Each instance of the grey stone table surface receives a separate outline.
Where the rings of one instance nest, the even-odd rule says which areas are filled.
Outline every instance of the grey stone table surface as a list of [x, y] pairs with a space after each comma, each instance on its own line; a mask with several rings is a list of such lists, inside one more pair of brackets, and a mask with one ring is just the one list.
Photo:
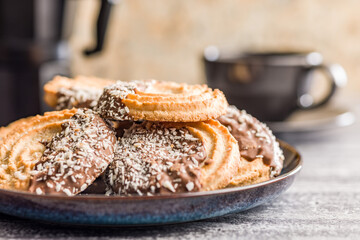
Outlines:
[[[280, 137], [295, 146], [301, 152], [304, 162], [304, 166], [302, 171], [288, 191], [273, 201], [245, 212], [207, 220], [189, 223], [154, 227], [122, 228], [69, 227], [44, 224], [33, 221], [0, 214], [0, 238], [8, 238], [17, 239], [26, 238], [47, 239], [51, 238], [66, 239], [95, 239], [99, 238], [148, 239], [281, 239], [360, 239], [360, 120], [353, 125], [348, 127], [335, 129], [329, 131], [297, 134], [284, 134]], [[360, 116], [357, 109], [357, 119]]]

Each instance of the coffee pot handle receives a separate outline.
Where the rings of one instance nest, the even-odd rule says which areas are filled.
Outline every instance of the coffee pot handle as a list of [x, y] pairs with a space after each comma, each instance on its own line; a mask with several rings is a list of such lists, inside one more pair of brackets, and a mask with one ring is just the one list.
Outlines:
[[94, 48], [85, 50], [84, 53], [85, 55], [89, 56], [101, 51], [103, 47], [105, 36], [107, 29], [112, 6], [118, 2], [119, 1], [113, 0], [101, 0], [101, 4], [97, 21], [96, 30], [96, 44]]
[[298, 94], [298, 104], [299, 108], [304, 109], [311, 109], [319, 107], [325, 105], [331, 98], [339, 87], [344, 87], [347, 82], [347, 76], [346, 72], [342, 66], [338, 64], [331, 64], [327, 65], [323, 64], [322, 65], [314, 66], [310, 68], [306, 75], [308, 76], [317, 70], [322, 70], [325, 74], [330, 84], [330, 88], [327, 94], [319, 101], [314, 103], [313, 98], [310, 94], [306, 92]]

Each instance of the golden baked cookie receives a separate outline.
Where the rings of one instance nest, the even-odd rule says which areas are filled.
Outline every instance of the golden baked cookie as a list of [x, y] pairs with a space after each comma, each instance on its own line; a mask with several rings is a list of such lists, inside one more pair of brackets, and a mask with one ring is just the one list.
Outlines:
[[0, 127], [0, 145], [1, 145], [3, 138], [6, 137], [7, 134], [15, 129], [22, 127], [22, 125], [23, 125], [30, 121], [31, 118], [33, 118], [33, 116], [31, 117], [23, 118], [18, 120], [11, 123], [7, 126]]
[[239, 186], [253, 184], [268, 180], [280, 174], [283, 164], [284, 156], [279, 144], [269, 128], [264, 124], [245, 112], [244, 110], [240, 111], [234, 106], [229, 106], [226, 114], [218, 118], [219, 122], [226, 126], [234, 137], [238, 142], [241, 157], [240, 166], [237, 173], [234, 176], [231, 181], [230, 186]]
[[101, 116], [113, 120], [140, 120], [170, 122], [198, 122], [216, 118], [225, 113], [228, 105], [227, 101], [223, 93], [219, 89], [212, 90], [206, 85], [190, 85], [183, 83], [163, 82], [152, 80], [124, 82], [119, 81], [112, 85], [106, 87], [98, 102], [97, 109]]
[[68, 110], [49, 112], [42, 116], [40, 115], [19, 120], [2, 129], [2, 133], [3, 135], [0, 146], [0, 188], [8, 189], [25, 190], [29, 187], [30, 173], [35, 163], [39, 161], [45, 149], [44, 143], [50, 141], [57, 133], [61, 131], [61, 124], [63, 123], [75, 114], [76, 110], [72, 109], [73, 110]]
[[46, 103], [50, 106], [59, 110], [64, 109], [70, 109], [74, 107], [79, 108], [93, 108], [97, 105], [97, 101], [99, 97], [102, 93], [104, 87], [115, 83], [115, 81], [93, 77], [78, 76], [74, 78], [75, 79], [60, 76], [56, 76], [53, 80], [49, 81], [44, 87], [44, 99]]
[[187, 123], [162, 123], [146, 122], [134, 125], [125, 131], [124, 135], [119, 139], [113, 162], [109, 166], [105, 176], [108, 187], [108, 194], [133, 195], [149, 195], [160, 193], [188, 192], [214, 190], [227, 186], [238, 170], [240, 158], [238, 144], [225, 127], [215, 120], [210, 120], [205, 122]]
[[62, 195], [72, 196], [85, 190], [105, 170], [114, 157], [114, 151], [116, 140], [115, 132], [109, 126], [100, 116], [93, 111], [88, 109], [78, 109], [74, 116], [66, 122], [62, 124], [62, 130], [46, 144], [46, 148], [39, 162], [36, 164], [31, 173], [33, 176], [30, 182], [29, 192], [35, 193], [39, 195], [43, 194]]
[[227, 105], [226, 99], [223, 93], [217, 89], [213, 90], [204, 85], [194, 85], [182, 84], [171, 82], [163, 82], [151, 80], [124, 82], [90, 77], [79, 76], [73, 79], [57, 76], [53, 80], [47, 83], [44, 87], [45, 96], [44, 97], [45, 101], [48, 105], [57, 109], [66, 109], [74, 107], [81, 108], [90, 108], [94, 109], [97, 105], [98, 110], [103, 117], [113, 120], [140, 120], [157, 121], [180, 122], [190, 122], [205, 121], [211, 119], [216, 118], [225, 113]]

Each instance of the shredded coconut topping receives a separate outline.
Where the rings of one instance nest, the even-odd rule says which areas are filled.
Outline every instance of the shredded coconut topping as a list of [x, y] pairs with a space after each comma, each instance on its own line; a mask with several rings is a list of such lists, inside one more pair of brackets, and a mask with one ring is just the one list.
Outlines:
[[200, 164], [205, 161], [206, 155], [204, 147], [201, 141], [195, 137], [185, 128], [169, 128], [159, 123], [154, 123], [146, 122], [141, 124], [134, 124], [130, 129], [126, 130], [123, 137], [119, 139], [114, 160], [110, 165], [106, 173], [106, 178], [108, 186], [108, 194], [131, 195], [129, 194], [146, 195], [160, 193], [195, 191], [199, 190], [201, 187], [199, 180], [200, 172]]
[[133, 120], [129, 114], [129, 109], [121, 101], [126, 98], [128, 94], [134, 94], [136, 91], [136, 89], [141, 89], [139, 90], [144, 91], [152, 85], [154, 81], [150, 80], [148, 81], [137, 81], [125, 82], [119, 81], [114, 84], [104, 88], [104, 90], [99, 100], [97, 107], [99, 114], [104, 118], [121, 121], [128, 120]]
[[97, 106], [98, 100], [101, 94], [102, 94], [102, 90], [96, 89], [98, 88], [82, 87], [73, 87], [69, 89], [65, 88], [60, 88], [58, 92], [58, 96], [56, 109], [59, 110], [66, 109], [70, 109], [74, 107], [79, 108], [88, 108], [93, 109]]
[[46, 144], [46, 149], [39, 163], [36, 164], [32, 172], [33, 176], [30, 185], [30, 191], [39, 194], [53, 193], [70, 195], [74, 195], [84, 190], [105, 170], [109, 163], [113, 160], [116, 138], [114, 133], [102, 119], [92, 111], [79, 109], [77, 113], [68, 121], [62, 125], [62, 131], [55, 136], [52, 141]]
[[271, 177], [277, 176], [280, 172], [282, 168], [284, 158], [283, 153], [271, 130], [263, 123], [262, 123], [253, 117], [244, 110], [239, 110], [234, 106], [229, 106], [226, 114], [222, 116], [218, 119], [222, 124], [226, 126], [238, 142], [241, 156], [245, 158], [246, 160], [251, 161], [257, 158], [263, 158], [264, 163], [271, 166]]

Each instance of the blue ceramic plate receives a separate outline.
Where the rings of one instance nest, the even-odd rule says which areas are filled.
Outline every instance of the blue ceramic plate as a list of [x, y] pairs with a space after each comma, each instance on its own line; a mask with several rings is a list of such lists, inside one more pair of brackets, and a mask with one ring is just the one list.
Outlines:
[[123, 197], [111, 197], [100, 195], [86, 195], [73, 197], [45, 196], [40, 196], [33, 194], [14, 191], [0, 190], [0, 212], [20, 217], [50, 222], [69, 224], [94, 225], [149, 225], [175, 223], [192, 221], [215, 217], [227, 214], [240, 212], [254, 207], [272, 200], [291, 186], [296, 174], [300, 171], [302, 162], [299, 153], [292, 147], [286, 143], [280, 142], [285, 155], [284, 167], [280, 176], [268, 181], [243, 187], [236, 187], [207, 192], [187, 193], [182, 193], [170, 195]]

